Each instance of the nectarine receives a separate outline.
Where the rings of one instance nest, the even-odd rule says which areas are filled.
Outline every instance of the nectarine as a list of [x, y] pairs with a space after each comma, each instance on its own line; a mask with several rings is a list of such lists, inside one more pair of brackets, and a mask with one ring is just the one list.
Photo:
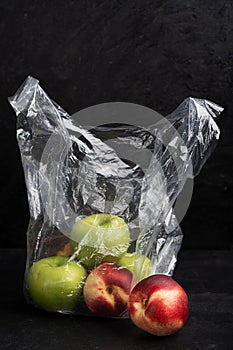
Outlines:
[[127, 309], [127, 304], [129, 295], [131, 290], [132, 280], [132, 273], [127, 269], [123, 267], [120, 267], [113, 263], [103, 263], [97, 267], [91, 272], [87, 278], [83, 291], [84, 298], [87, 306], [92, 312], [100, 316], [110, 317], [114, 317], [122, 315]]
[[161, 336], [169, 335], [176, 332], [181, 328], [182, 328], [186, 321], [188, 316], [188, 298], [184, 290], [175, 280], [168, 276], [160, 274], [156, 275], [153, 275], [142, 280], [134, 287], [130, 295], [128, 305], [128, 312], [131, 319], [136, 326], [154, 335]]

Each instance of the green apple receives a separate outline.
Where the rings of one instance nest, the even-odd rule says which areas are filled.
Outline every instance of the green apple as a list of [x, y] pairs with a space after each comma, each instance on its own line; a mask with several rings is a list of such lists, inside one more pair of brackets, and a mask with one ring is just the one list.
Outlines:
[[27, 286], [31, 297], [34, 302], [45, 310], [54, 311], [69, 311], [75, 308], [78, 301], [78, 298], [82, 291], [87, 274], [83, 266], [76, 261], [69, 261], [69, 257], [59, 256], [51, 256], [53, 257], [44, 258], [34, 263], [30, 268], [27, 275]]
[[117, 265], [120, 266], [125, 267], [133, 273], [136, 274], [137, 280], [139, 281], [147, 277], [150, 273], [151, 266], [151, 262], [149, 258], [142, 255], [136, 255], [136, 253], [131, 253], [125, 252], [127, 253], [124, 253], [119, 257], [117, 261]]
[[123, 219], [115, 215], [101, 213], [99, 214], [92, 214], [76, 222], [72, 228], [71, 233], [71, 246], [79, 260], [84, 264], [91, 268], [97, 266], [103, 261], [112, 262], [116, 260], [122, 253], [127, 251], [130, 239], [130, 232], [127, 224]]

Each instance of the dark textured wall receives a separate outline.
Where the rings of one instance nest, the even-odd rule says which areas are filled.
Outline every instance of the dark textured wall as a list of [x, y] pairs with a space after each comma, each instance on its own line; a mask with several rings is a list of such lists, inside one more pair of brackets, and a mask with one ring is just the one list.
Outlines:
[[232, 223], [233, 203], [232, 199], [233, 113], [233, 72], [232, 68], [233, 56], [233, 2], [229, 0], [223, 1], [197, 1], [189, 0], [165, 1], [134, 0], [130, 1], [113, 0], [109, 1], [56, 1], [36, 0], [32, 1], [2, 0], [0, 4], [0, 91], [1, 125], [0, 129], [1, 145], [1, 246], [25, 246], [25, 233], [29, 217], [26, 192], [18, 148], [15, 137], [15, 118], [6, 98], [13, 94], [19, 85], [28, 74], [37, 77], [48, 94], [70, 113], [94, 104], [111, 101], [128, 101], [154, 108], [163, 113], [171, 112], [185, 97], [190, 96], [210, 99], [224, 107], [225, 111], [218, 121], [222, 134], [218, 147], [200, 175], [196, 178], [192, 203], [182, 224], [185, 236], [184, 247], [230, 248], [232, 244]]

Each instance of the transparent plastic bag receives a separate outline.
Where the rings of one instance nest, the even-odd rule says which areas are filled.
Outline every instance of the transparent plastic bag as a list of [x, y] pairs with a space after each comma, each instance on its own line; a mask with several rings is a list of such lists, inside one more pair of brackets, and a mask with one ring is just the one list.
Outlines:
[[[96, 268], [107, 263], [116, 268], [121, 265], [120, 271], [131, 270], [132, 276], [131, 287], [141, 279], [155, 273], [172, 275], [182, 240], [182, 233], [174, 213], [174, 205], [187, 179], [197, 175], [213, 150], [219, 137], [219, 130], [214, 120], [224, 109], [209, 101], [191, 98], [186, 99], [173, 113], [146, 128], [123, 124], [97, 126], [87, 130], [76, 123], [63, 109], [50, 99], [40, 86], [38, 80], [28, 77], [13, 97], [8, 98], [17, 115], [17, 138], [20, 149], [28, 194], [30, 217], [28, 231], [27, 264], [25, 274], [25, 291], [27, 299], [36, 305], [50, 311], [94, 315], [96, 311], [88, 306], [83, 292], [87, 279]], [[146, 172], [137, 164], [120, 157], [117, 153], [106, 141], [114, 136], [118, 144], [124, 143], [133, 146], [137, 153], [146, 148], [150, 150], [151, 156]], [[116, 313], [99, 313], [100, 315], [125, 317], [126, 307]]]

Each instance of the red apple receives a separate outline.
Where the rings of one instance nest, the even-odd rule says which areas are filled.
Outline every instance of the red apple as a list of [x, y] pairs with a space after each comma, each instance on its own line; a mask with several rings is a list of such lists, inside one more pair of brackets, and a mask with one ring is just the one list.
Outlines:
[[136, 326], [154, 335], [161, 336], [169, 335], [178, 331], [186, 322], [188, 315], [188, 298], [184, 290], [175, 280], [168, 276], [160, 274], [156, 274], [146, 278], [139, 282], [133, 289], [130, 295], [128, 305], [128, 312], [131, 319]]
[[113, 263], [102, 263], [91, 272], [86, 280], [83, 292], [86, 304], [91, 311], [100, 316], [109, 317], [116, 317], [121, 315], [127, 310], [127, 306], [129, 295], [131, 290], [132, 282], [132, 273], [127, 269], [123, 267], [120, 267]]

